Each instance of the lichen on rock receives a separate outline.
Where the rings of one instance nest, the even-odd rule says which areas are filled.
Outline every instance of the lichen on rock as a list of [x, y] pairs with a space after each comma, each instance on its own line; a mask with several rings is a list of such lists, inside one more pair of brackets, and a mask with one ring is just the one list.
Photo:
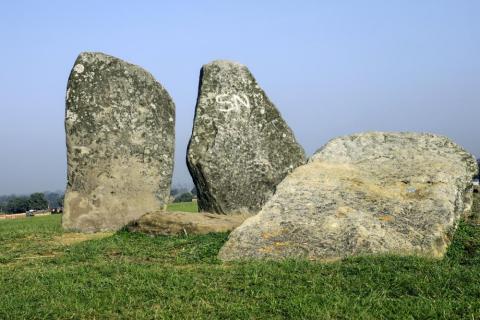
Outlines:
[[187, 164], [198, 191], [198, 203], [201, 211], [227, 214], [240, 212], [257, 213], [261, 207], [272, 195], [278, 183], [292, 170], [305, 162], [305, 156], [302, 148], [297, 142], [291, 130], [282, 118], [279, 112], [260, 87], [246, 66], [228, 61], [215, 61], [203, 66], [200, 77], [200, 84], [193, 129], [187, 152]]
[[246, 220], [240, 227], [233, 231], [218, 256], [223, 260], [304, 258], [330, 261], [356, 255], [384, 253], [406, 255], [419, 255], [441, 258], [445, 252], [460, 218], [469, 214], [472, 203], [472, 178], [478, 171], [475, 158], [446, 137], [431, 134], [370, 132], [337, 138], [329, 142], [312, 157], [307, 164], [297, 168], [280, 183], [275, 194], [263, 207], [259, 214]]
[[67, 229], [90, 232], [119, 229], [129, 222], [145, 213], [165, 206], [169, 195], [173, 167], [175, 106], [170, 96], [160, 83], [155, 80], [151, 74], [139, 67], [102, 53], [84, 52], [79, 55], [70, 74], [67, 88], [65, 126], [67, 141], [68, 181], [65, 199], [65, 212], [63, 218], [63, 227]]

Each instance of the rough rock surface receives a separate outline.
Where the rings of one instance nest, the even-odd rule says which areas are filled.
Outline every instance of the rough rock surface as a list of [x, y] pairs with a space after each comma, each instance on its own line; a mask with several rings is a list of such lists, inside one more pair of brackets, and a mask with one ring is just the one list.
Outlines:
[[282, 118], [278, 111], [259, 86], [247, 67], [234, 62], [224, 61], [215, 61], [203, 66], [201, 73], [199, 91], [193, 130], [187, 153], [187, 164], [198, 191], [198, 203], [201, 211], [227, 214], [236, 212], [257, 213], [261, 207], [272, 195], [276, 187], [290, 171], [306, 162], [303, 148], [297, 143], [291, 130]]
[[63, 227], [67, 229], [89, 232], [118, 229], [149, 211], [165, 207], [169, 194], [173, 167], [175, 107], [167, 91], [147, 72], [141, 68], [118, 59], [101, 53], [82, 53], [76, 60], [68, 81], [66, 101], [66, 119], [65, 123], [67, 139], [68, 179], [63, 220]]
[[231, 231], [240, 225], [251, 215], [247, 214], [235, 214], [229, 215], [205, 213], [166, 212], [158, 211], [159, 212], [148, 213], [144, 215], [137, 220], [130, 223], [127, 227], [128, 231], [139, 232], [152, 235], [191, 235], [206, 234], [214, 232], [226, 232]]
[[306, 165], [297, 168], [278, 186], [276, 194], [267, 202], [258, 215], [247, 220], [231, 234], [228, 241], [218, 255], [223, 260], [262, 258], [270, 259], [297, 258], [332, 260], [354, 255], [384, 253], [406, 255], [410, 254], [434, 257], [442, 257], [460, 217], [470, 211], [472, 202], [472, 178], [478, 169], [473, 156], [445, 137], [429, 134], [373, 132], [341, 137], [331, 141], [314, 155]]

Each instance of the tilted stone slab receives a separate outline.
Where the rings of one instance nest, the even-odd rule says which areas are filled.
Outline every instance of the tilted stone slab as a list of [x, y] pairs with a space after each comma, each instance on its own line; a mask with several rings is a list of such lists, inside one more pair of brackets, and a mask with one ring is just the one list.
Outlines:
[[201, 211], [226, 214], [242, 212], [247, 213], [257, 213], [261, 207], [272, 195], [276, 187], [290, 171], [305, 162], [304, 150], [296, 141], [294, 135], [264, 91], [259, 86], [247, 67], [234, 62], [224, 61], [215, 61], [203, 66], [201, 73], [199, 91], [193, 130], [187, 153], [187, 164], [198, 192], [198, 203]]
[[237, 227], [246, 219], [252, 215], [246, 214], [234, 214], [228, 215], [207, 213], [169, 212], [158, 211], [156, 212], [148, 213], [128, 225], [127, 229], [132, 232], [138, 232], [156, 236], [161, 235], [197, 235], [221, 232], [227, 232], [231, 231]]
[[67, 229], [89, 232], [104, 230], [117, 230], [146, 212], [162, 208], [166, 205], [169, 195], [173, 167], [175, 106], [166, 90], [155, 80], [151, 74], [139, 67], [105, 54], [87, 52], [79, 55], [69, 77], [66, 101], [66, 118], [65, 123], [67, 139], [68, 181], [64, 204], [63, 227]]
[[478, 170], [473, 156], [447, 138], [430, 134], [372, 132], [342, 137], [331, 141], [314, 155], [306, 165], [297, 168], [278, 186], [276, 194], [267, 202], [258, 215], [248, 219], [238, 228], [231, 233], [228, 241], [220, 251], [219, 257], [224, 260], [249, 259], [273, 259], [296, 258], [332, 260], [355, 255], [387, 253], [405, 255], [422, 255], [432, 257], [443, 257], [460, 218], [470, 212], [472, 201], [472, 178]]

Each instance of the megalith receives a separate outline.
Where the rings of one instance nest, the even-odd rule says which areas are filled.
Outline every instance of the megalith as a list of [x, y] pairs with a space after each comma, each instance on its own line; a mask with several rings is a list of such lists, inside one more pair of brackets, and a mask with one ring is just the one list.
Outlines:
[[67, 187], [64, 203], [63, 228], [70, 230], [92, 232], [118, 229], [147, 212], [165, 207], [169, 196], [173, 167], [175, 107], [170, 95], [152, 75], [140, 67], [102, 53], [84, 52], [79, 55], [70, 74], [67, 87], [65, 124], [67, 148]]
[[472, 202], [472, 178], [478, 170], [474, 157], [446, 137], [431, 134], [370, 132], [333, 139], [322, 148], [304, 165], [297, 168], [280, 183], [275, 194], [264, 206], [259, 214], [247, 220], [230, 234], [229, 239], [219, 253], [219, 257], [224, 260], [251, 259], [275, 259], [296, 258], [328, 261], [356, 255], [378, 254], [418, 255], [441, 258], [445, 252], [460, 218], [470, 213]]
[[203, 66], [200, 76], [200, 82], [193, 129], [187, 152], [187, 165], [197, 189], [199, 210], [220, 214], [243, 213], [257, 213], [261, 207], [272, 195], [276, 187], [290, 171], [305, 162], [304, 150], [297, 142], [292, 132], [274, 105], [260, 87], [246, 66], [231, 61], [215, 61]]

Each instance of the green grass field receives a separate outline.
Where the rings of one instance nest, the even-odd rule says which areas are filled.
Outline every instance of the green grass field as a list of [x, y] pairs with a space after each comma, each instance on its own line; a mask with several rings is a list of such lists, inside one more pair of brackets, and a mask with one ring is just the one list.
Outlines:
[[182, 202], [178, 203], [173, 203], [169, 204], [167, 210], [170, 211], [192, 212], [198, 212], [198, 208], [196, 203], [194, 202]]
[[[205, 236], [152, 237], [120, 231], [114, 234], [83, 235], [62, 232], [59, 215], [15, 220], [0, 221], [0, 319], [230, 319], [480, 319], [480, 227], [474, 223], [461, 222], [445, 259], [440, 261], [411, 257], [379, 256], [354, 258], [328, 264], [305, 261], [222, 263], [216, 259], [217, 252], [227, 238], [227, 234], [213, 234]], [[194, 204], [175, 204], [170, 210], [195, 211]]]

